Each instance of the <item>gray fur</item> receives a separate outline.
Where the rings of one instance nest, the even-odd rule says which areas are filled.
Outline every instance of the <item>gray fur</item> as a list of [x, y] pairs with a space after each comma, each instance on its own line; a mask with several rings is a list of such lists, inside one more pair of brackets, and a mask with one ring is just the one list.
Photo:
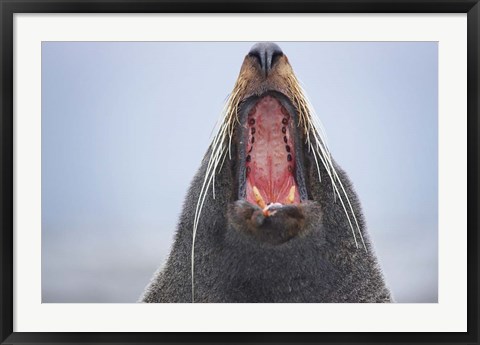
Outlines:
[[[350, 302], [392, 302], [391, 294], [385, 284], [365, 228], [365, 223], [358, 199], [346, 174], [336, 165], [337, 171], [350, 199], [366, 243], [367, 251], [360, 243], [357, 249], [347, 218], [339, 201], [334, 202], [334, 192], [326, 171], [322, 169], [320, 183], [312, 155], [304, 151], [307, 188], [311, 201], [304, 205], [305, 220], [302, 231], [296, 236], [279, 244], [261, 240], [237, 229], [233, 211], [237, 197], [235, 191], [235, 162], [227, 160], [215, 180], [215, 200], [210, 188], [197, 230], [195, 249], [195, 302], [212, 302], [216, 303], [237, 302]], [[164, 268], [155, 275], [140, 300], [149, 303], [166, 302], [192, 303], [191, 270], [191, 254], [193, 219], [209, 156], [208, 151], [191, 185], [184, 204], [172, 250]]]

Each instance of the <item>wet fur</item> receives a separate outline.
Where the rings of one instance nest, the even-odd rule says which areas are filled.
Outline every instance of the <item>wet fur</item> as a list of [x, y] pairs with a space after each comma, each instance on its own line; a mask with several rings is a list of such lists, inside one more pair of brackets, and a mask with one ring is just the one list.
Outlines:
[[[215, 179], [216, 199], [209, 191], [198, 227], [195, 254], [195, 302], [389, 302], [393, 300], [385, 284], [365, 229], [365, 224], [358, 199], [345, 173], [336, 165], [336, 169], [349, 197], [363, 234], [367, 249], [356, 247], [346, 216], [339, 202], [334, 202], [334, 192], [325, 170], [321, 167], [322, 179], [319, 183], [311, 152], [304, 152], [305, 158], [307, 185], [311, 199], [315, 202], [308, 210], [307, 224], [302, 234], [276, 246], [264, 241], [259, 241], [245, 232], [239, 232], [229, 220], [236, 197], [234, 193], [235, 168], [234, 161], [227, 161]], [[184, 204], [172, 250], [164, 268], [156, 274], [140, 300], [149, 303], [164, 302], [192, 302], [191, 271], [191, 258], [193, 217], [209, 157], [208, 151], [191, 185]]]

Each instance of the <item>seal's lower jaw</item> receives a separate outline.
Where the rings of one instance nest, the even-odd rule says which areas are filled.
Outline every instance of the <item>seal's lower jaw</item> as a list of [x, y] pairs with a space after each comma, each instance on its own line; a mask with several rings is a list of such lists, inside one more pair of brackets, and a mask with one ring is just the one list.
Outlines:
[[307, 209], [304, 208], [308, 204], [284, 205], [277, 207], [272, 215], [266, 216], [261, 208], [244, 200], [239, 200], [231, 205], [228, 213], [230, 226], [235, 230], [252, 238], [260, 242], [278, 245], [283, 243], [301, 234], [305, 230], [306, 215]]

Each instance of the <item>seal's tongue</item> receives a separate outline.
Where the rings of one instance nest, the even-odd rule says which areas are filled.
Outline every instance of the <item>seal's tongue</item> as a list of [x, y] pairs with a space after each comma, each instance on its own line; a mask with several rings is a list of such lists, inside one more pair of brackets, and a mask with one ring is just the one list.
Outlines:
[[259, 100], [249, 113], [246, 125], [248, 129], [246, 153], [246, 169], [247, 175], [246, 200], [263, 208], [272, 203], [288, 204], [301, 202], [295, 179], [295, 164], [294, 139], [292, 134], [292, 120], [290, 115], [277, 99], [271, 96], [266, 96]]

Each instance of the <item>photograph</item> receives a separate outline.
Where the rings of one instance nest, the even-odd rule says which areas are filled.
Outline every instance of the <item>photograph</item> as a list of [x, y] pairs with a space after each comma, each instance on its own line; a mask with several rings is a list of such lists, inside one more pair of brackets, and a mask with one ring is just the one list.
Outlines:
[[438, 303], [439, 271], [439, 46], [437, 41], [41, 41], [41, 304], [65, 303]]

